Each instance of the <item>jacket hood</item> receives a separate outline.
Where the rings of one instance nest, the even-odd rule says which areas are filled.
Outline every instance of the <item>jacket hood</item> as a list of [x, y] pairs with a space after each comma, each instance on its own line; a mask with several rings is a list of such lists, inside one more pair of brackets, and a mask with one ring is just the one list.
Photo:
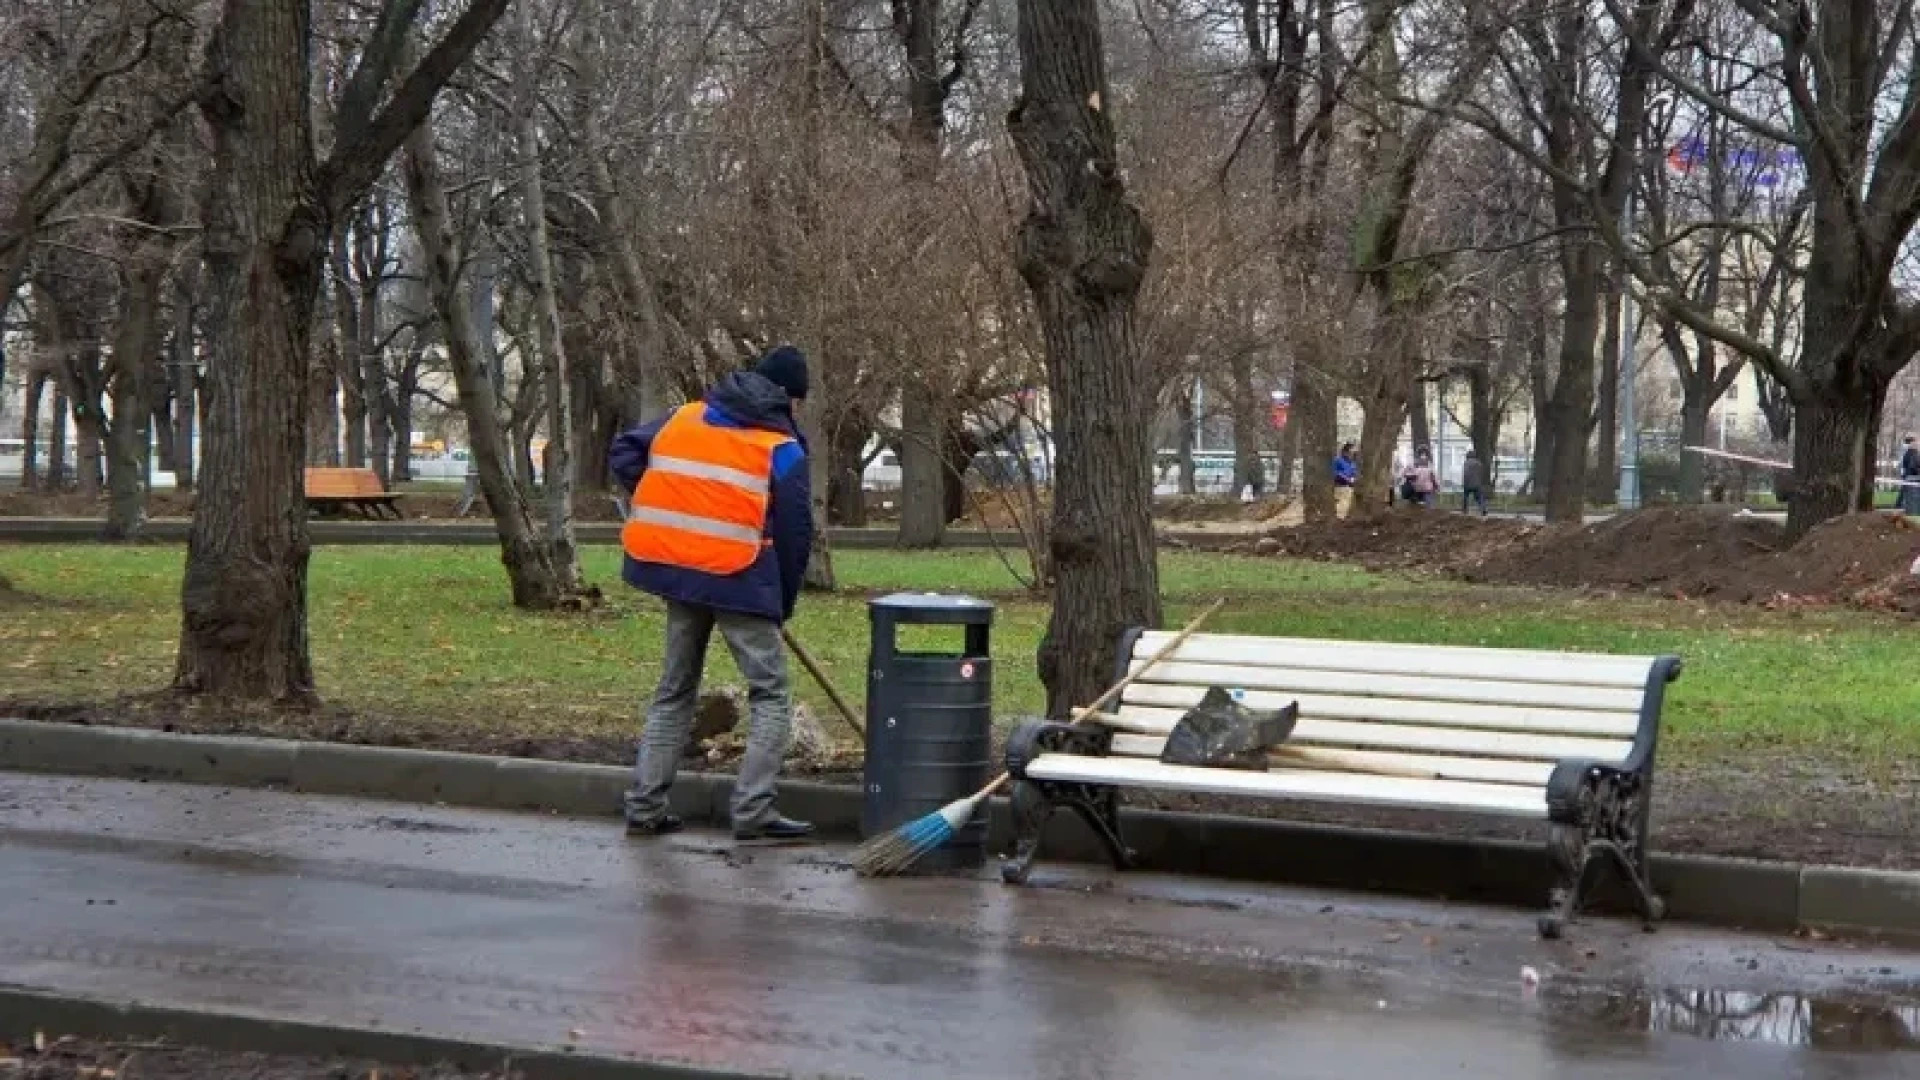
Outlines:
[[704, 399], [708, 405], [720, 410], [736, 421], [747, 426], [789, 434], [796, 434], [789, 395], [785, 389], [761, 375], [747, 370], [726, 375], [709, 390]]

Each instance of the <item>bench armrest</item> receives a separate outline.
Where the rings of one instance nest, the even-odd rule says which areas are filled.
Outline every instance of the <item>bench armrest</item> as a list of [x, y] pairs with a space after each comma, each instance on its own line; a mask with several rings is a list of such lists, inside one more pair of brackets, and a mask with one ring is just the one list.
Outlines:
[[1024, 779], [1027, 765], [1043, 754], [1059, 753], [1096, 757], [1110, 756], [1113, 731], [1103, 724], [1068, 724], [1035, 719], [1021, 721], [1008, 736], [1005, 747], [1006, 770], [1015, 780]]

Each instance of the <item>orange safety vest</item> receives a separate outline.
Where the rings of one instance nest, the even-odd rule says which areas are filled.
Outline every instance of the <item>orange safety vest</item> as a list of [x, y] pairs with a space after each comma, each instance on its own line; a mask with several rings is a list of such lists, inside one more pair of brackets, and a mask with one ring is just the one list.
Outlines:
[[636, 560], [728, 576], [751, 567], [769, 541], [764, 534], [771, 494], [772, 460], [777, 448], [793, 440], [790, 435], [758, 429], [717, 427], [704, 420], [705, 403], [695, 402], [677, 409], [652, 440], [646, 469], [633, 496], [622, 532], [623, 549]]

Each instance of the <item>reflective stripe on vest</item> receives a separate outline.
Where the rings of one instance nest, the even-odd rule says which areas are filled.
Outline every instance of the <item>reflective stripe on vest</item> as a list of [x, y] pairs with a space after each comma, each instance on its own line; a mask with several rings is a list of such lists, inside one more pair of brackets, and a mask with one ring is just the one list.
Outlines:
[[725, 428], [706, 423], [704, 403], [696, 402], [678, 409], [653, 439], [645, 472], [632, 500], [622, 535], [623, 549], [636, 560], [725, 575], [750, 568], [768, 542], [764, 533], [770, 498], [773, 453], [792, 436], [766, 430]]

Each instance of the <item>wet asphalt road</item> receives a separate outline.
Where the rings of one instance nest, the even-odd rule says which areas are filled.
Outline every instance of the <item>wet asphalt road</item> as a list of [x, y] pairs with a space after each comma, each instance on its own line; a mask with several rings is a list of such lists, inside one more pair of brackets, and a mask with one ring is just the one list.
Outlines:
[[[0, 774], [0, 983], [257, 1015], [408, 1030], [529, 1047], [557, 1046], [755, 1074], [879, 1077], [1279, 1077], [1371, 1078], [1920, 1077], [1920, 955], [1890, 949], [1668, 928], [1655, 936], [1607, 919], [1581, 924], [1563, 944], [1536, 941], [1528, 913], [1045, 866], [1025, 890], [981, 878], [862, 882], [844, 868], [844, 848], [738, 850], [713, 833], [629, 842], [614, 824], [284, 794]], [[1541, 972], [1538, 991], [1521, 986], [1524, 965]]]

